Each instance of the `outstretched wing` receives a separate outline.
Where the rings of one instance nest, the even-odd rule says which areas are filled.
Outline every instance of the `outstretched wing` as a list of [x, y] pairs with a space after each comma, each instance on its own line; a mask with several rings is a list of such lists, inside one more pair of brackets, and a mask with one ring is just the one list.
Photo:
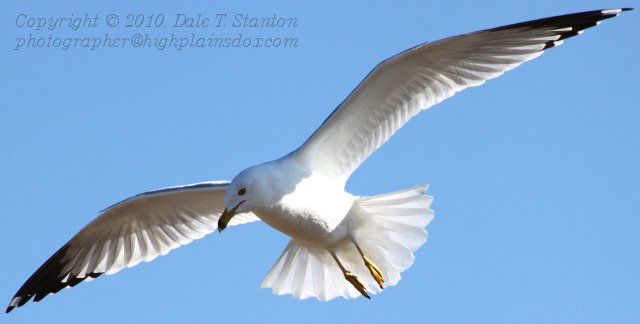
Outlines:
[[[9, 303], [6, 312], [23, 305], [33, 297], [36, 302], [51, 293], [55, 293], [68, 286], [72, 287], [86, 279], [95, 278], [104, 273], [113, 274], [126, 267], [132, 267], [143, 261], [148, 262], [177, 248], [214, 231], [219, 217], [225, 207], [224, 195], [229, 182], [206, 182], [157, 190], [136, 195], [106, 209], [95, 219], [81, 230], [41, 266], [23, 285]], [[235, 225], [258, 220], [251, 212], [235, 215], [229, 225]]]
[[379, 63], [341, 105], [334, 111], [314, 134], [298, 149], [290, 155], [312, 171], [321, 172], [344, 184], [355, 169], [413, 116], [468, 87], [477, 86], [508, 71], [529, 60], [536, 58], [549, 48], [561, 44], [562, 40], [580, 34], [582, 30], [596, 25], [599, 21], [617, 16], [620, 12], [631, 9], [610, 9], [571, 14], [515, 24], [452, 37], [414, 47]]

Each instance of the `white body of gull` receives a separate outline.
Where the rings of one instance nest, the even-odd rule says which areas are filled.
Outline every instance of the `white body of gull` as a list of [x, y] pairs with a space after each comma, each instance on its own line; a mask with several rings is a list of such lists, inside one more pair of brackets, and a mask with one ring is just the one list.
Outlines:
[[378, 65], [300, 148], [280, 159], [248, 168], [237, 175], [232, 182], [209, 182], [157, 190], [132, 197], [110, 207], [80, 231], [29, 278], [10, 301], [7, 312], [33, 298], [37, 301], [52, 293], [105, 273], [112, 274], [143, 261], [148, 261], [212, 232], [217, 227], [221, 232], [226, 226], [261, 220], [292, 238], [260, 286], [272, 288], [274, 294], [292, 294], [298, 298], [314, 297], [325, 301], [340, 296], [348, 298], [378, 293], [384, 288], [398, 283], [400, 276], [414, 261], [413, 252], [427, 240], [426, 227], [432, 219], [431, 197], [424, 195], [427, 186], [419, 186], [397, 192], [371, 197], [358, 197], [344, 191], [345, 183], [360, 164], [413, 116], [468, 87], [477, 86], [540, 55], [547, 49], [627, 9], [609, 9], [573, 14], [537, 20], [457, 36], [417, 46], [392, 57]]

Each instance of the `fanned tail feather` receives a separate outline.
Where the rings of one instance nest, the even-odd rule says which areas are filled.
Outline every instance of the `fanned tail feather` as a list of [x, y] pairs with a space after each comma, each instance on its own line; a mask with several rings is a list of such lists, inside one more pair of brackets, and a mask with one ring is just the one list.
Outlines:
[[[377, 294], [382, 290], [368, 271], [353, 241], [357, 243], [368, 258], [379, 267], [385, 278], [384, 286], [392, 286], [397, 284], [401, 277], [400, 273], [411, 266], [415, 258], [413, 252], [428, 240], [426, 227], [435, 215], [429, 208], [433, 198], [425, 195], [428, 186], [423, 185], [391, 193], [357, 199], [346, 218], [352, 235], [341, 241], [334, 247], [334, 251], [346, 269], [358, 277], [369, 293]], [[261, 288], [272, 288], [273, 293], [278, 295], [290, 294], [299, 299], [314, 297], [325, 302], [337, 297], [355, 298], [361, 295], [344, 277], [340, 269], [327, 248], [311, 245], [307, 245], [292, 239], [288, 244], [280, 257], [261, 283]]]
[[[364, 252], [381, 270], [385, 277], [385, 286], [395, 286], [401, 278], [400, 274], [411, 266], [415, 258], [413, 252], [426, 242], [428, 235], [426, 227], [434, 217], [434, 212], [429, 208], [433, 198], [424, 194], [427, 189], [427, 185], [422, 185], [387, 194], [362, 198], [355, 202], [362, 212], [355, 214], [360, 217], [359, 225], [353, 236]], [[369, 274], [367, 288], [377, 285]]]

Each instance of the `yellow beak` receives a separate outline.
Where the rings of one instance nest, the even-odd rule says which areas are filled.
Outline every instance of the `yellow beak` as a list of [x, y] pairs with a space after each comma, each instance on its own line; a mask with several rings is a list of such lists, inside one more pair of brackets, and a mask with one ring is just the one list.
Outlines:
[[227, 226], [229, 222], [236, 213], [236, 211], [240, 205], [244, 203], [246, 201], [242, 201], [239, 203], [229, 211], [225, 208], [218, 221], [218, 232], [221, 233]]

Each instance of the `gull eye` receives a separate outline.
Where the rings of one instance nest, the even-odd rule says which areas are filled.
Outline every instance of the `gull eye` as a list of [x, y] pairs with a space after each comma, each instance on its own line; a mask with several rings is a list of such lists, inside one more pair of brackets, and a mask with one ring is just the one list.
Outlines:
[[246, 193], [246, 188], [242, 188], [238, 191], [238, 195], [241, 196], [245, 195]]

